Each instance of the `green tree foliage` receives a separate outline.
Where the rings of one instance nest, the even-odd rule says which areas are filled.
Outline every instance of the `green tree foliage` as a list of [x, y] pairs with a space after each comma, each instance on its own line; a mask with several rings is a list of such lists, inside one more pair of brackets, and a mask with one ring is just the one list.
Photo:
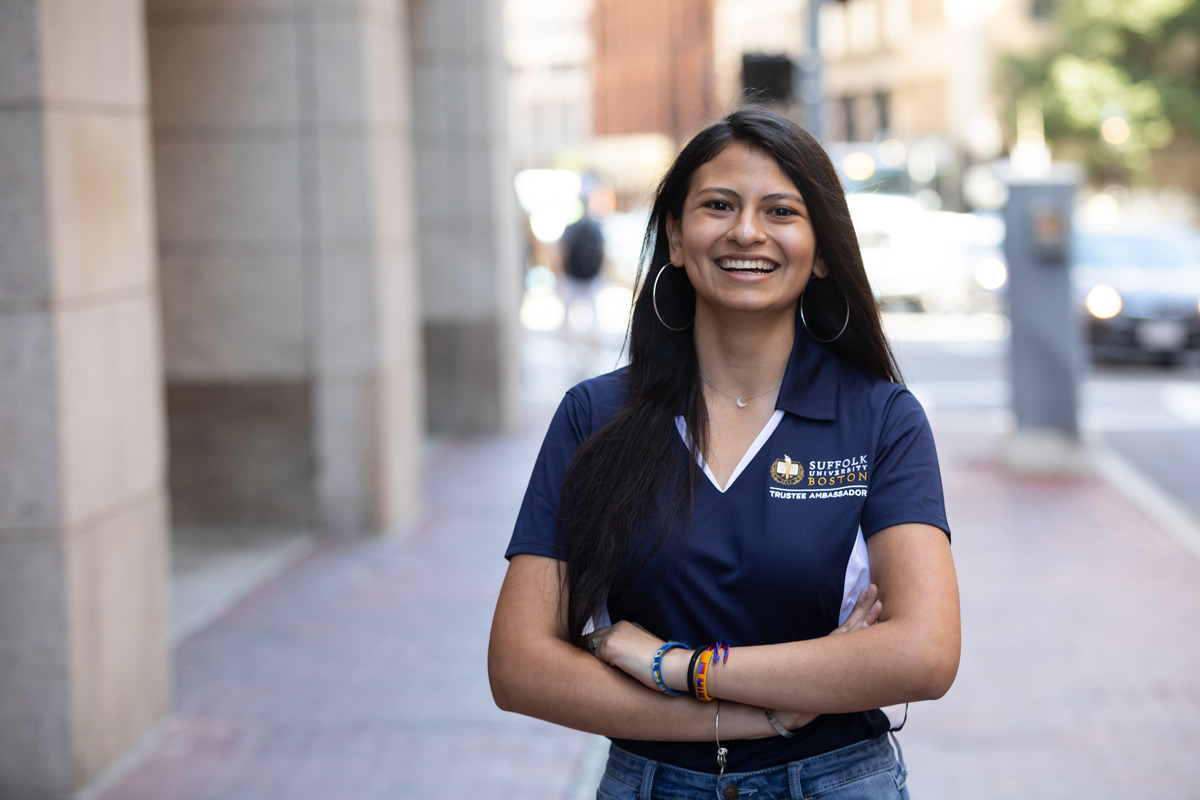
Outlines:
[[1095, 174], [1111, 178], [1143, 175], [1149, 171], [1151, 152], [1168, 144], [1178, 134], [1200, 139], [1200, 0], [1061, 0], [1053, 4], [1051, 19], [1052, 34], [1047, 47], [1030, 57], [1008, 56], [1001, 71], [1004, 91], [1014, 109], [1031, 106], [1042, 109], [1045, 133], [1056, 153], [1083, 159]]

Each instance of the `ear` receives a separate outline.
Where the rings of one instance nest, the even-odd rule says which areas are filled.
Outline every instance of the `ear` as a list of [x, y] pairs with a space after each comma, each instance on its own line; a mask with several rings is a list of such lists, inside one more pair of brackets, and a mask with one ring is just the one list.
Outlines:
[[666, 217], [666, 227], [668, 236], [669, 254], [671, 263], [676, 266], [682, 266], [683, 262], [683, 255], [681, 241], [681, 227], [679, 221], [675, 219], [669, 212]]
[[819, 278], [827, 278], [830, 274], [827, 266], [822, 258], [819, 257], [815, 259], [813, 267], [813, 274]]

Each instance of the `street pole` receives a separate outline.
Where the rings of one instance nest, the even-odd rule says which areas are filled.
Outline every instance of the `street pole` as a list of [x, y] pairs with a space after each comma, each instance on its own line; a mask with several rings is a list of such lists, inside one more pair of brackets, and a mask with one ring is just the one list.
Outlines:
[[825, 139], [824, 120], [824, 94], [822, 72], [822, 62], [819, 45], [819, 19], [822, 0], [808, 0], [808, 51], [804, 60], [801, 85], [801, 96], [804, 106], [804, 126], [818, 141], [823, 143]]

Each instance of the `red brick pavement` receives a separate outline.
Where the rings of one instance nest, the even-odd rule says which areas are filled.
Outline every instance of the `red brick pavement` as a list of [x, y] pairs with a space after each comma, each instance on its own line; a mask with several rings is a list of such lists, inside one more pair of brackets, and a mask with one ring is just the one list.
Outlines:
[[961, 430], [937, 430], [962, 599], [963, 655], [956, 684], [940, 702], [913, 705], [902, 741], [909, 764], [913, 798], [1200, 798], [1200, 641], [1191, 622], [1200, 617], [1200, 563], [1139, 513], [1122, 493], [1095, 476], [1066, 479], [1018, 478], [996, 467], [993, 438]]
[[502, 556], [541, 436], [516, 437], [444, 445], [433, 452], [427, 472], [427, 506], [423, 518], [402, 538], [330, 544], [259, 589], [177, 648], [176, 713], [142, 763], [98, 795], [104, 800], [396, 800], [400, 798], [561, 798], [574, 780], [590, 737], [497, 710], [491, 700], [485, 662], [491, 613], [506, 564]]
[[[491, 611], [505, 565], [501, 557], [545, 421], [542, 416], [527, 435], [446, 445], [430, 456], [426, 514], [405, 538], [329, 544], [263, 587], [178, 648], [176, 714], [141, 763], [98, 795], [103, 800], [246, 800], [566, 798], [585, 772], [590, 737], [498, 711], [491, 703], [484, 666]], [[1014, 477], [997, 468], [990, 456], [994, 441], [976, 431], [938, 431], [963, 600], [964, 650], [959, 679], [943, 701], [914, 705], [902, 736], [914, 798], [1196, 798], [1200, 791], [1200, 643], [1190, 623], [1200, 617], [1200, 566], [1099, 478], [1040, 480]]]

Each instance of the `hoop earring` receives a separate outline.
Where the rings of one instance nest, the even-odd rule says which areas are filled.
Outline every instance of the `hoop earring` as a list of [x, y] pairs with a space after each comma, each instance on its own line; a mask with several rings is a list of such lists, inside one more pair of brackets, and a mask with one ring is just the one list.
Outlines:
[[685, 330], [693, 324], [694, 318], [682, 327], [674, 327], [667, 324], [664, 320], [658, 308], [656, 295], [658, 283], [663, 273], [671, 263], [667, 262], [660, 269], [656, 275], [652, 288], [652, 302], [654, 311], [661, 324], [669, 330], [678, 332]]
[[838, 339], [844, 333], [847, 328], [850, 314], [850, 308], [848, 296], [846, 298], [846, 312], [844, 321], [840, 330], [832, 337], [828, 339], [822, 339], [815, 336], [806, 321], [804, 313], [804, 305], [803, 301], [807, 286], [806, 286], [799, 299], [799, 310], [801, 322], [812, 339], [820, 343], [830, 343]]

